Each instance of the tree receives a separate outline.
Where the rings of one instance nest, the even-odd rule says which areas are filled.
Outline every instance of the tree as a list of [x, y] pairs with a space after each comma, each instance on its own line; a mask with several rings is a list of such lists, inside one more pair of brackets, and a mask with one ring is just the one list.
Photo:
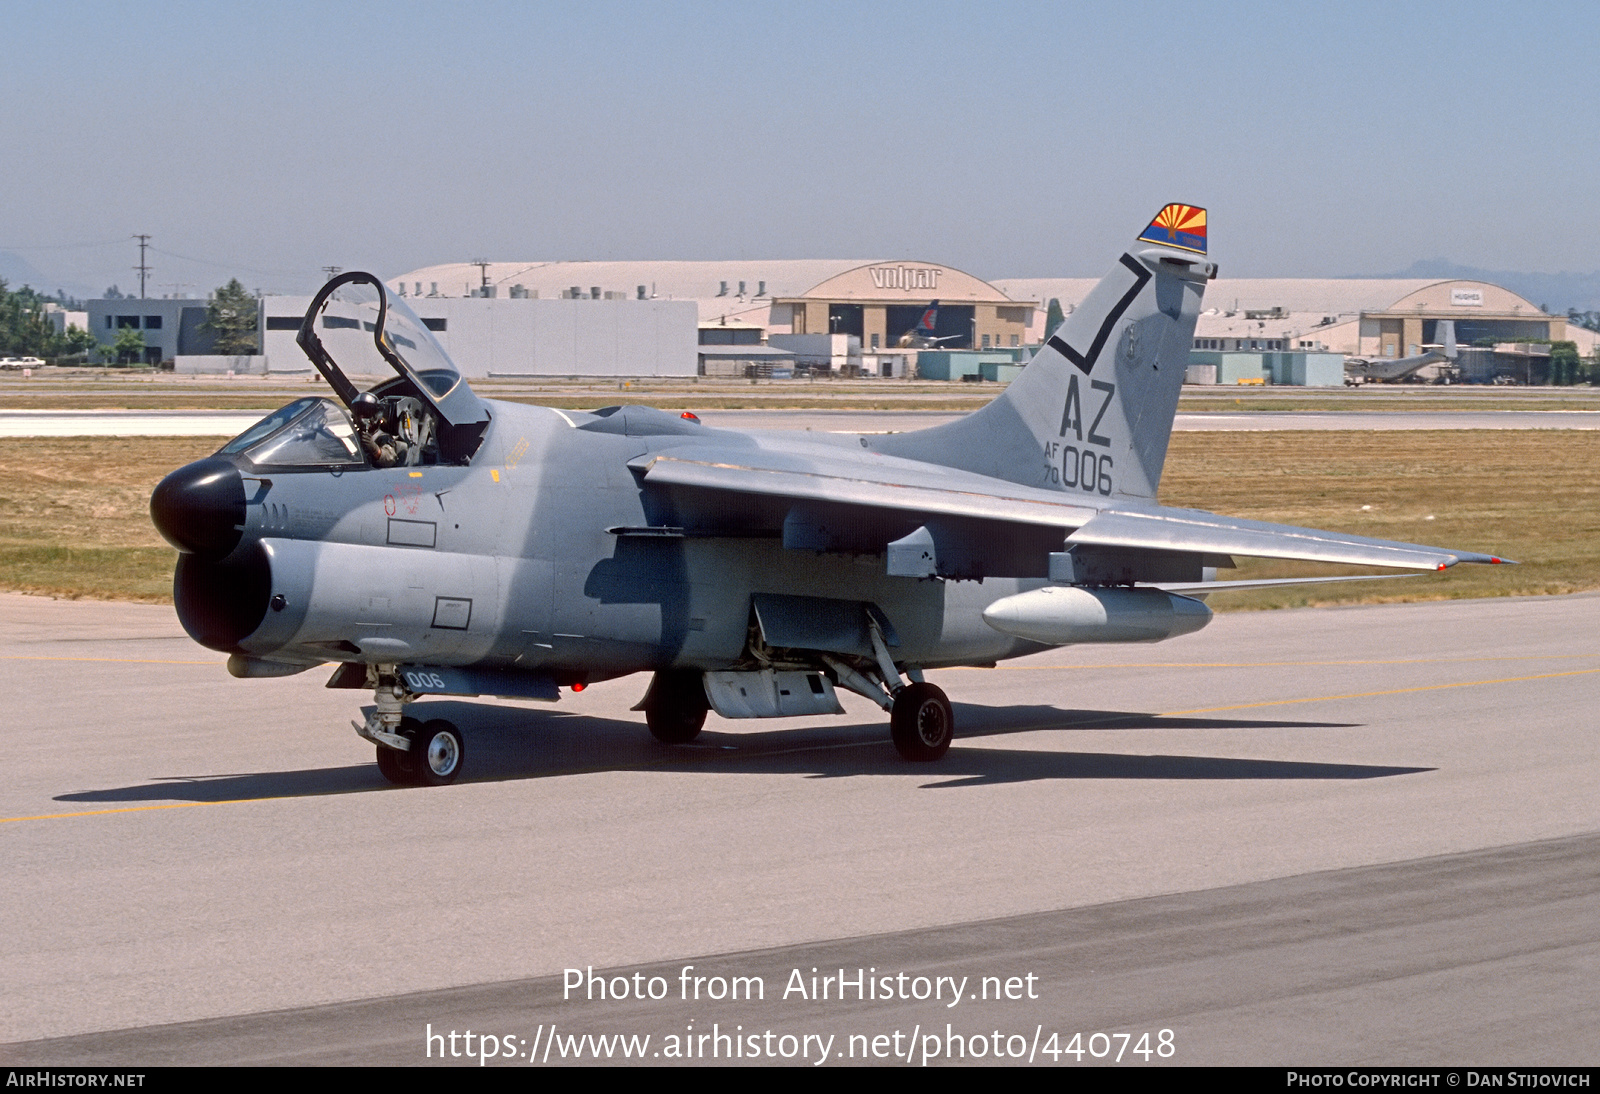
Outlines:
[[1576, 343], [1571, 341], [1556, 341], [1551, 343], [1550, 366], [1550, 384], [1557, 386], [1572, 386], [1580, 381], [1580, 362]]
[[142, 362], [146, 345], [143, 335], [138, 329], [124, 328], [119, 331], [116, 339], [110, 346], [100, 346], [102, 355], [111, 366]]
[[57, 337], [44, 311], [44, 298], [27, 286], [9, 292], [4, 281], [0, 279], [0, 355], [45, 356], [55, 352], [53, 344]]
[[75, 325], [69, 325], [60, 337], [61, 347], [60, 352], [66, 357], [87, 357], [88, 353], [95, 349], [98, 343], [93, 334]]
[[212, 294], [203, 328], [216, 336], [213, 347], [215, 353], [228, 356], [253, 354], [257, 352], [258, 338], [259, 301], [245, 289], [235, 277]]

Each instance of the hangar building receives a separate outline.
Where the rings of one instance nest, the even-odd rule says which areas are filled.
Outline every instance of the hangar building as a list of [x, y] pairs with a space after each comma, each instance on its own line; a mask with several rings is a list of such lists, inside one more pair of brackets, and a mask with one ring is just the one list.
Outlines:
[[[932, 301], [938, 301], [937, 350], [974, 355], [971, 361], [941, 358], [946, 374], [1009, 376], [1005, 361], [978, 358], [985, 353], [1025, 358], [1025, 348], [1042, 343], [1050, 303], [1070, 314], [1097, 282], [1091, 278], [983, 280], [953, 267], [924, 260], [805, 260], [530, 262], [451, 263], [414, 270], [388, 282], [424, 319], [469, 376], [779, 374], [795, 366], [906, 376], [917, 352], [898, 345]], [[1280, 383], [1328, 383], [1335, 372], [1319, 355], [1408, 356], [1438, 341], [1438, 321], [1452, 318], [1462, 347], [1493, 342], [1502, 349], [1475, 350], [1480, 381], [1501, 373], [1538, 382], [1526, 359], [1543, 351], [1540, 342], [1573, 340], [1585, 356], [1593, 355], [1597, 336], [1502, 288], [1478, 281], [1410, 279], [1220, 279], [1209, 285], [1193, 346], [1197, 361], [1222, 361], [1214, 354], [1277, 354], [1256, 364], [1234, 356], [1218, 371]], [[132, 324], [143, 332], [152, 360], [204, 352], [203, 300], [89, 301], [89, 326], [104, 343]], [[263, 352], [272, 371], [300, 371], [309, 366], [292, 340], [309, 297], [267, 297], [263, 302]]]
[[456, 263], [420, 269], [389, 281], [395, 291], [413, 296], [607, 300], [692, 300], [696, 305], [701, 329], [731, 326], [762, 329], [764, 336], [837, 334], [857, 336], [864, 353], [895, 348], [932, 300], [940, 303], [936, 333], [942, 347], [963, 349], [1026, 345], [1036, 324], [1037, 300], [1015, 295], [956, 268], [932, 262], [907, 260], [745, 260], [733, 261], [490, 263]]

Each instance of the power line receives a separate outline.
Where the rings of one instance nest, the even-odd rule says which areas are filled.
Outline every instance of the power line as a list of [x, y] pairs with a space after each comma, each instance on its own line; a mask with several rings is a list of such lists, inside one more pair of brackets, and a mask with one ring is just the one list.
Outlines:
[[249, 267], [233, 262], [219, 262], [176, 253], [152, 246], [149, 250], [160, 255], [225, 270], [234, 270], [274, 277], [297, 277], [304, 276], [304, 272], [299, 270], [293, 271], [279, 269], [271, 270]]

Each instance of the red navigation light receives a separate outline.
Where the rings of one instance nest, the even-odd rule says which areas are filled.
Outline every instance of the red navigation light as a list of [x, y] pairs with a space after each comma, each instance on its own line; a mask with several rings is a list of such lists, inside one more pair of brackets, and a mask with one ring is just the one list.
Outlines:
[[681, 418], [692, 421], [699, 421], [698, 417], [693, 412], [686, 411], [681, 414]]
[[583, 682], [577, 682], [572, 685], [572, 692], [582, 692], [588, 686]]

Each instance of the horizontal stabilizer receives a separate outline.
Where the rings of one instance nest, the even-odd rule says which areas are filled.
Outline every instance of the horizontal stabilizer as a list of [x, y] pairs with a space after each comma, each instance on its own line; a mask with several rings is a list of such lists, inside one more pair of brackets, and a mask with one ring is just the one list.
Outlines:
[[1237, 555], [1292, 560], [1379, 566], [1436, 571], [1460, 562], [1497, 563], [1508, 561], [1493, 556], [1220, 516], [1200, 511], [1153, 507], [1140, 510], [1109, 510], [1101, 512], [1067, 538], [1069, 544]]

